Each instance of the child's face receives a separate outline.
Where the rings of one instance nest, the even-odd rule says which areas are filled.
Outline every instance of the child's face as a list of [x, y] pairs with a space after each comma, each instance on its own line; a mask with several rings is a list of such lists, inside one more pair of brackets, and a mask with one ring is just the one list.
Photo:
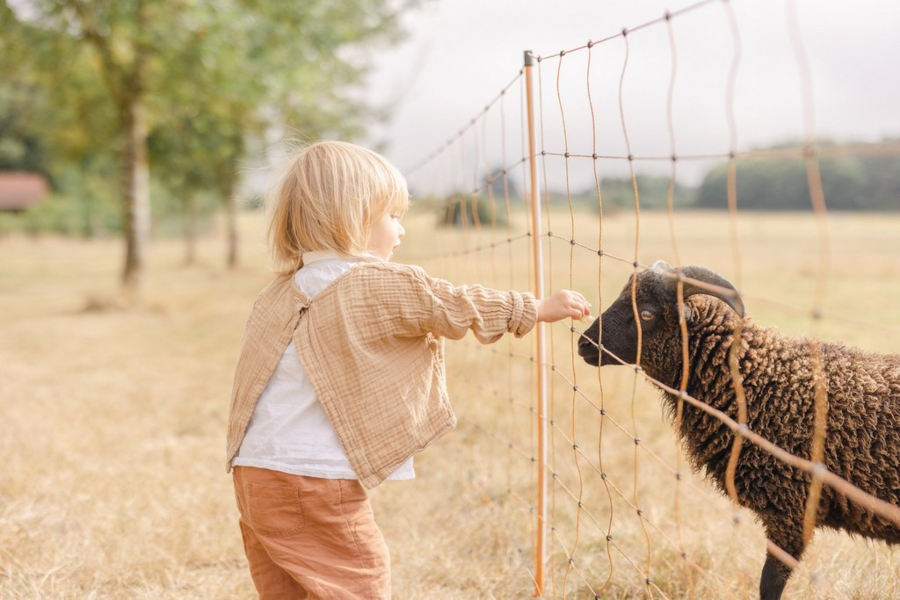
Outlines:
[[367, 251], [385, 260], [389, 260], [394, 251], [401, 243], [401, 239], [405, 234], [405, 230], [399, 222], [399, 217], [389, 214], [385, 214], [373, 224], [370, 233]]

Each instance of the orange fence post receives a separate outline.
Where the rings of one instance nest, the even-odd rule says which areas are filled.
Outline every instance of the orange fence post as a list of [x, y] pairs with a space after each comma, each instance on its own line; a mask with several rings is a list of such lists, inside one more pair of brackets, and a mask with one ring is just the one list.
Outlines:
[[[545, 329], [543, 323], [538, 323], [536, 330], [537, 406], [537, 519], [535, 547], [535, 598], [543, 595], [543, 574], [546, 551], [546, 524], [547, 518], [546, 495], [547, 487], [545, 475], [547, 459], [547, 386], [545, 370]], [[528, 154], [530, 174], [530, 192], [532, 227], [532, 244], [534, 272], [533, 291], [537, 300], [543, 299], [543, 280], [541, 216], [538, 187], [537, 164], [535, 152], [535, 138], [532, 73], [535, 57], [529, 49], [524, 54], [524, 70], [526, 91], [528, 142]]]

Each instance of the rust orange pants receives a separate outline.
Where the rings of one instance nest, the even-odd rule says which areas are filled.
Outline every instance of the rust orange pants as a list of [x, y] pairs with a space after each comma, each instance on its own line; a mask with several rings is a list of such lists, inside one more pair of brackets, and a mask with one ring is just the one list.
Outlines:
[[390, 560], [385, 540], [375, 521], [367, 493], [357, 480], [327, 479], [294, 475], [252, 467], [234, 467], [233, 476], [244, 546], [252, 578], [261, 600], [290, 599], [390, 599]]

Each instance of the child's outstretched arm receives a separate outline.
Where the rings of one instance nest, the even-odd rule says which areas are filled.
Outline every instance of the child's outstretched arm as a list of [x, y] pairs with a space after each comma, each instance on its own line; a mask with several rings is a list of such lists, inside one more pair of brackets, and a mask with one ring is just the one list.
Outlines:
[[590, 315], [590, 305], [580, 293], [568, 290], [561, 290], [538, 302], [531, 293], [498, 290], [479, 285], [456, 286], [445, 280], [431, 277], [416, 267], [412, 272], [415, 276], [417, 301], [400, 309], [410, 335], [423, 335], [428, 332], [452, 339], [461, 339], [470, 329], [481, 343], [491, 343], [499, 339], [505, 333], [512, 333], [518, 337], [530, 332], [537, 321], [554, 322], [568, 317], [580, 319]]

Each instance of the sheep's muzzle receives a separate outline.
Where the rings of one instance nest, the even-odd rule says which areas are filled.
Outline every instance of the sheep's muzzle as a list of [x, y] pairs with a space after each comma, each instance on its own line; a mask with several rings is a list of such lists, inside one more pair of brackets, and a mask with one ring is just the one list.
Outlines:
[[597, 335], [599, 328], [598, 324], [599, 318], [584, 332], [581, 335], [578, 342], [578, 353], [589, 365], [598, 366], [600, 359], [600, 351], [597, 340]]

